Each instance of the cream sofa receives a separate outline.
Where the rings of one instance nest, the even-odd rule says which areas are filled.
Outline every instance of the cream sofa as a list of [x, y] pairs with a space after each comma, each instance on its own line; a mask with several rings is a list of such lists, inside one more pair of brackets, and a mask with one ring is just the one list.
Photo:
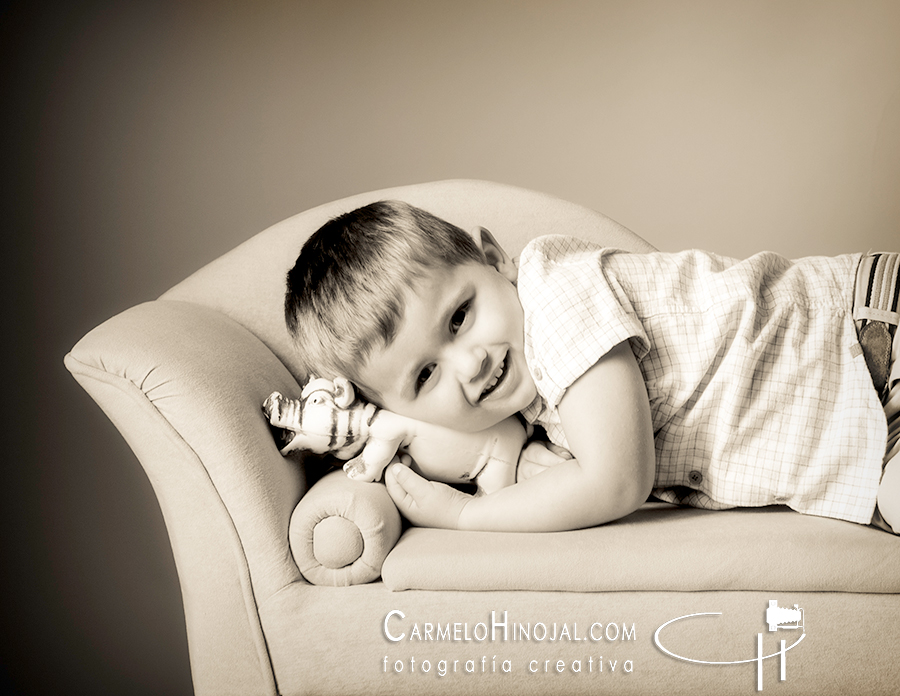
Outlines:
[[[282, 318], [283, 279], [305, 238], [329, 217], [375, 199], [405, 199], [465, 227], [485, 225], [515, 254], [529, 238], [548, 232], [573, 233], [639, 252], [651, 247], [603, 215], [540, 193], [479, 181], [447, 181], [372, 192], [320, 206], [275, 225], [203, 268], [155, 300], [131, 308], [89, 332], [66, 357], [66, 366], [117, 426], [147, 471], [166, 521], [182, 588], [194, 685], [197, 694], [612, 693], [747, 693], [760, 687], [785, 693], [896, 693], [900, 686], [900, 539], [871, 528], [769, 508], [714, 513], [650, 503], [624, 520], [598, 528], [555, 534], [468, 533], [403, 527], [381, 484], [354, 484], [337, 472], [312, 485], [324, 462], [281, 458], [259, 407], [273, 389], [294, 397], [299, 393], [295, 363]], [[785, 610], [782, 625], [770, 632], [766, 619], [770, 600]]]

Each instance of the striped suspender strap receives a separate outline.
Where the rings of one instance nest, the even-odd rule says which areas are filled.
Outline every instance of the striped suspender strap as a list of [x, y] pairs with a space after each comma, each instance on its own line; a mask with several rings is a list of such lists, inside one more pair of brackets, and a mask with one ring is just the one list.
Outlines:
[[861, 345], [876, 389], [882, 398], [886, 397], [891, 367], [892, 344], [900, 318], [898, 307], [900, 303], [900, 253], [878, 253], [865, 256], [861, 261], [857, 274], [854, 302], [854, 314]]

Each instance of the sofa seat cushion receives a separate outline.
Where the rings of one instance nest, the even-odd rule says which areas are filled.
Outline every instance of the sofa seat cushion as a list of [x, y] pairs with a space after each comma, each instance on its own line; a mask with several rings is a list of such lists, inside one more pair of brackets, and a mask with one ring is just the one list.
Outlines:
[[630, 516], [600, 527], [560, 533], [509, 533], [465, 532], [419, 528], [408, 529], [383, 563], [382, 578], [389, 589], [464, 590], [654, 591], [741, 590], [822, 591], [881, 593], [900, 593], [900, 537], [866, 526], [833, 519], [803, 515], [782, 507], [712, 511], [648, 503]]

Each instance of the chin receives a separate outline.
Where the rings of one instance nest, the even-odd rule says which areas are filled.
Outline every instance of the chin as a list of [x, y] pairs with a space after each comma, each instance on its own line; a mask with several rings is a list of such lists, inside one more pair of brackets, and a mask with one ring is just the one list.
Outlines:
[[515, 406], [514, 413], [519, 413], [531, 405], [534, 400], [538, 395], [537, 389], [533, 384], [524, 385], [521, 389], [521, 395], [515, 401]]

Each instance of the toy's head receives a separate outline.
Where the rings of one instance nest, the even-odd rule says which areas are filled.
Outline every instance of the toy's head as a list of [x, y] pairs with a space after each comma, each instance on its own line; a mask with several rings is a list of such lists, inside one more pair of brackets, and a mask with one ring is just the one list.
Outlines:
[[332, 453], [343, 459], [354, 456], [364, 444], [361, 423], [361, 413], [366, 406], [357, 401], [353, 387], [348, 380], [341, 378], [333, 380], [311, 377], [303, 389], [299, 400], [286, 399], [276, 391], [268, 397], [263, 405], [263, 409], [272, 426], [282, 429], [282, 455], [300, 448], [319, 454]]

